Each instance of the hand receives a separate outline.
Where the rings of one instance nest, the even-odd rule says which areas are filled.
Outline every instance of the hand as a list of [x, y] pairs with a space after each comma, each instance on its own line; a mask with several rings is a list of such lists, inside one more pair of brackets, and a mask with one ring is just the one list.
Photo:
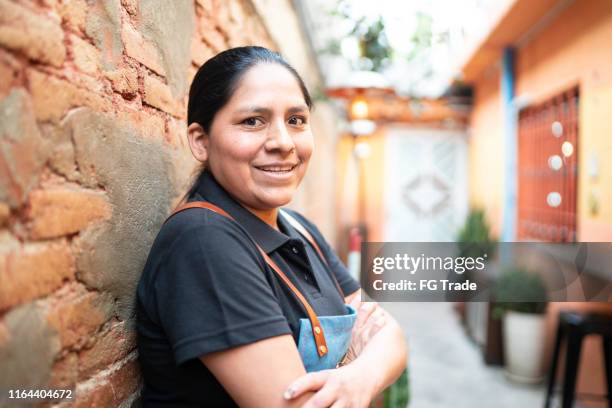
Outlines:
[[384, 312], [376, 302], [369, 302], [361, 303], [360, 296], [355, 296], [350, 303], [357, 311], [357, 318], [352, 331], [351, 342], [346, 357], [345, 364], [349, 363], [355, 360], [369, 341], [386, 323]]
[[297, 397], [307, 391], [313, 391], [317, 392], [303, 405], [303, 408], [363, 408], [368, 407], [371, 401], [374, 397], [374, 387], [367, 374], [367, 367], [362, 367], [357, 364], [351, 364], [340, 368], [309, 373], [299, 378], [292, 383], [284, 394], [284, 398], [289, 400]]

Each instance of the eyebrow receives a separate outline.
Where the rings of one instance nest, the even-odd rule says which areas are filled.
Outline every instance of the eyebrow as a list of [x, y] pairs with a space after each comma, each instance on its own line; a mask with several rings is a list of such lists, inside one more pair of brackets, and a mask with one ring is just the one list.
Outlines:
[[[257, 106], [248, 106], [250, 107], [243, 108], [238, 110], [237, 113], [250, 113], [269, 114], [271, 113], [271, 109], [265, 107]], [[286, 111], [290, 114], [308, 111], [308, 107], [305, 105], [301, 105], [297, 106], [293, 106]]]

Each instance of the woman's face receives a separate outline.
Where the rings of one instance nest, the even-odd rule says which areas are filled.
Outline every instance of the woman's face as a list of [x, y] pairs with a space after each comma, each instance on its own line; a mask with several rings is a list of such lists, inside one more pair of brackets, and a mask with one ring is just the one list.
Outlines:
[[310, 113], [297, 80], [285, 67], [274, 63], [262, 63], [254, 66], [244, 73], [229, 101], [215, 116], [210, 129], [210, 135], [205, 135], [204, 140], [208, 167], [219, 183], [236, 199], [247, 207], [259, 210], [267, 210], [288, 204], [304, 175], [313, 150], [313, 137], [310, 127]]

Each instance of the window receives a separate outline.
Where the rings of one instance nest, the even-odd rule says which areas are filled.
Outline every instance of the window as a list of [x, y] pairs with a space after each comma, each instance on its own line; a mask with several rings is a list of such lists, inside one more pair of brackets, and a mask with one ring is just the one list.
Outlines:
[[519, 115], [518, 138], [518, 238], [540, 240], [550, 242], [574, 242], [576, 238], [576, 202], [577, 180], [578, 126], [578, 113], [579, 95], [578, 88], [574, 88], [537, 105], [531, 106], [520, 111]]

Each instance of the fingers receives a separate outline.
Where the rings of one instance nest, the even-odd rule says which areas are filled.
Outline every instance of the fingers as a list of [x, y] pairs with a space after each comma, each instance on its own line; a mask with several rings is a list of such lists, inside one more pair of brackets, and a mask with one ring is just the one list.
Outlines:
[[329, 407], [337, 401], [339, 397], [338, 387], [328, 383], [322, 388], [304, 404], [302, 408], [325, 408]]
[[308, 391], [316, 391], [322, 388], [327, 380], [330, 370], [323, 370], [321, 371], [308, 373], [297, 379], [288, 387], [283, 396], [286, 400], [292, 399]]

